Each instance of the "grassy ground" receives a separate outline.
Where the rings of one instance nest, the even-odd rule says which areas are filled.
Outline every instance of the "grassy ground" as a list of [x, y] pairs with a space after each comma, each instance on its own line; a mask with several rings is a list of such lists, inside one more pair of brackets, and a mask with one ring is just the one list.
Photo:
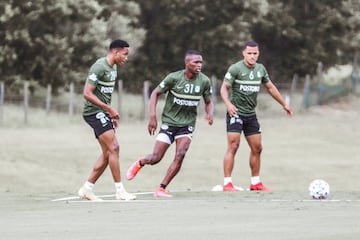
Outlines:
[[[151, 194], [140, 194], [137, 201], [126, 203], [113, 202], [93, 203], [74, 201], [50, 201], [59, 198], [76, 196], [76, 192], [87, 177], [100, 150], [91, 130], [79, 117], [71, 120], [58, 116], [45, 117], [42, 124], [33, 123], [26, 127], [14, 124], [0, 127], [0, 157], [1, 161], [0, 176], [0, 227], [1, 239], [77, 239], [205, 239], [334, 239], [358, 239], [360, 232], [360, 184], [357, 180], [360, 169], [360, 159], [357, 148], [360, 144], [358, 119], [360, 115], [360, 101], [355, 98], [350, 101], [327, 106], [314, 107], [306, 111], [297, 110], [294, 117], [288, 119], [277, 105], [270, 104], [259, 112], [259, 119], [262, 126], [264, 146], [261, 177], [265, 184], [274, 189], [274, 193], [261, 193], [247, 192], [233, 193], [211, 192], [213, 186], [222, 183], [222, 159], [226, 147], [225, 124], [220, 112], [213, 126], [208, 126], [201, 115], [198, 121], [195, 136], [181, 171], [170, 185], [168, 190], [173, 191], [174, 198], [169, 200], [154, 199]], [[121, 146], [121, 167], [123, 177], [127, 168], [140, 156], [151, 152], [155, 137], [147, 135], [145, 121], [123, 121], [116, 132]], [[128, 191], [138, 193], [153, 191], [161, 181], [173, 156], [173, 147], [159, 165], [145, 167], [133, 181], [129, 182], [123, 179]], [[235, 184], [246, 188], [249, 184], [248, 148], [243, 138], [237, 157], [233, 178]], [[326, 201], [312, 201], [307, 192], [308, 185], [314, 178], [324, 178], [332, 188], [330, 196]], [[114, 188], [108, 169], [96, 185], [95, 191], [99, 194], [113, 194]]]

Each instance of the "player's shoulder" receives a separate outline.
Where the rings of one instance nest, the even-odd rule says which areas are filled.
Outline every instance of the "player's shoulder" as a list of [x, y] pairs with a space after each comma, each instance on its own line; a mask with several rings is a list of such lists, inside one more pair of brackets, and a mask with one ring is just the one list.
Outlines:
[[239, 60], [241, 61], [238, 61], [230, 65], [229, 70], [238, 70], [244, 67], [245, 65], [244, 60]]
[[91, 65], [90, 70], [90, 71], [95, 72], [104, 71], [104, 70], [106, 67], [106, 59], [107, 58], [103, 57], [98, 59]]
[[181, 70], [177, 71], [169, 73], [168, 74], [166, 77], [166, 78], [171, 79], [180, 79], [184, 74], [184, 70]]
[[210, 80], [210, 78], [205, 74], [201, 72], [198, 74], [198, 78], [202, 81], [209, 82]]

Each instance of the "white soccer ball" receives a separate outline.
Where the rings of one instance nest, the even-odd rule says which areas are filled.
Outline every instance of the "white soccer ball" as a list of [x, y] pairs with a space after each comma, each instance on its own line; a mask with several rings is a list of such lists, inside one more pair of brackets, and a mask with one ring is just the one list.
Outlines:
[[329, 184], [325, 181], [321, 179], [316, 179], [310, 183], [309, 188], [308, 188], [310, 196], [314, 199], [325, 199], [329, 196], [330, 192], [330, 188]]

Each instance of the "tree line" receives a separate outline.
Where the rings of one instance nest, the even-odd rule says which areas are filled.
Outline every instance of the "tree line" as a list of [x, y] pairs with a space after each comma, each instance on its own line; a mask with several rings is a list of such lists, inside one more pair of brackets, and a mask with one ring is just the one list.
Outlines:
[[78, 86], [83, 85], [88, 69], [95, 59], [106, 54], [109, 42], [115, 38], [123, 38], [131, 44], [130, 60], [118, 71], [127, 91], [138, 93], [142, 91], [143, 82], [148, 80], [155, 84], [162, 80], [168, 72], [183, 68], [183, 55], [187, 49], [196, 49], [203, 53], [204, 61], [203, 72], [221, 80], [229, 64], [241, 59], [241, 49], [244, 42], [251, 39], [260, 43], [260, 59], [267, 67], [272, 79], [277, 82], [290, 82], [294, 72], [301, 77], [316, 71], [317, 63], [321, 60], [325, 70], [337, 64], [346, 64], [352, 61], [354, 52], [360, 51], [360, 2], [355, 0], [325, 0], [321, 1], [271, 0], [155, 0], [81, 0], [77, 1], [69, 0], [58, 1], [54, 0], [6, 0], [0, 2], [0, 37], [1, 41], [0, 70], [1, 81], [6, 83], [11, 94], [20, 94], [24, 81], [29, 82], [31, 91], [51, 85], [54, 93], [73, 82]]

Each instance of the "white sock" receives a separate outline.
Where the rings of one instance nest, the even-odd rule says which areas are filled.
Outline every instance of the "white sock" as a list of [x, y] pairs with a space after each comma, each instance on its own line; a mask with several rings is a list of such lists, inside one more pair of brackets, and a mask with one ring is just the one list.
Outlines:
[[84, 184], [85, 188], [90, 189], [88, 190], [93, 190], [94, 186], [94, 184], [88, 181], [87, 180]]
[[254, 185], [255, 185], [260, 182], [260, 176], [254, 176], [252, 177], [251, 178], [251, 184]]
[[224, 186], [228, 184], [228, 183], [232, 183], [232, 178], [230, 177], [225, 177], [224, 180]]
[[121, 183], [123, 182], [115, 182], [115, 186], [116, 190], [120, 190], [124, 188], [123, 184]]

